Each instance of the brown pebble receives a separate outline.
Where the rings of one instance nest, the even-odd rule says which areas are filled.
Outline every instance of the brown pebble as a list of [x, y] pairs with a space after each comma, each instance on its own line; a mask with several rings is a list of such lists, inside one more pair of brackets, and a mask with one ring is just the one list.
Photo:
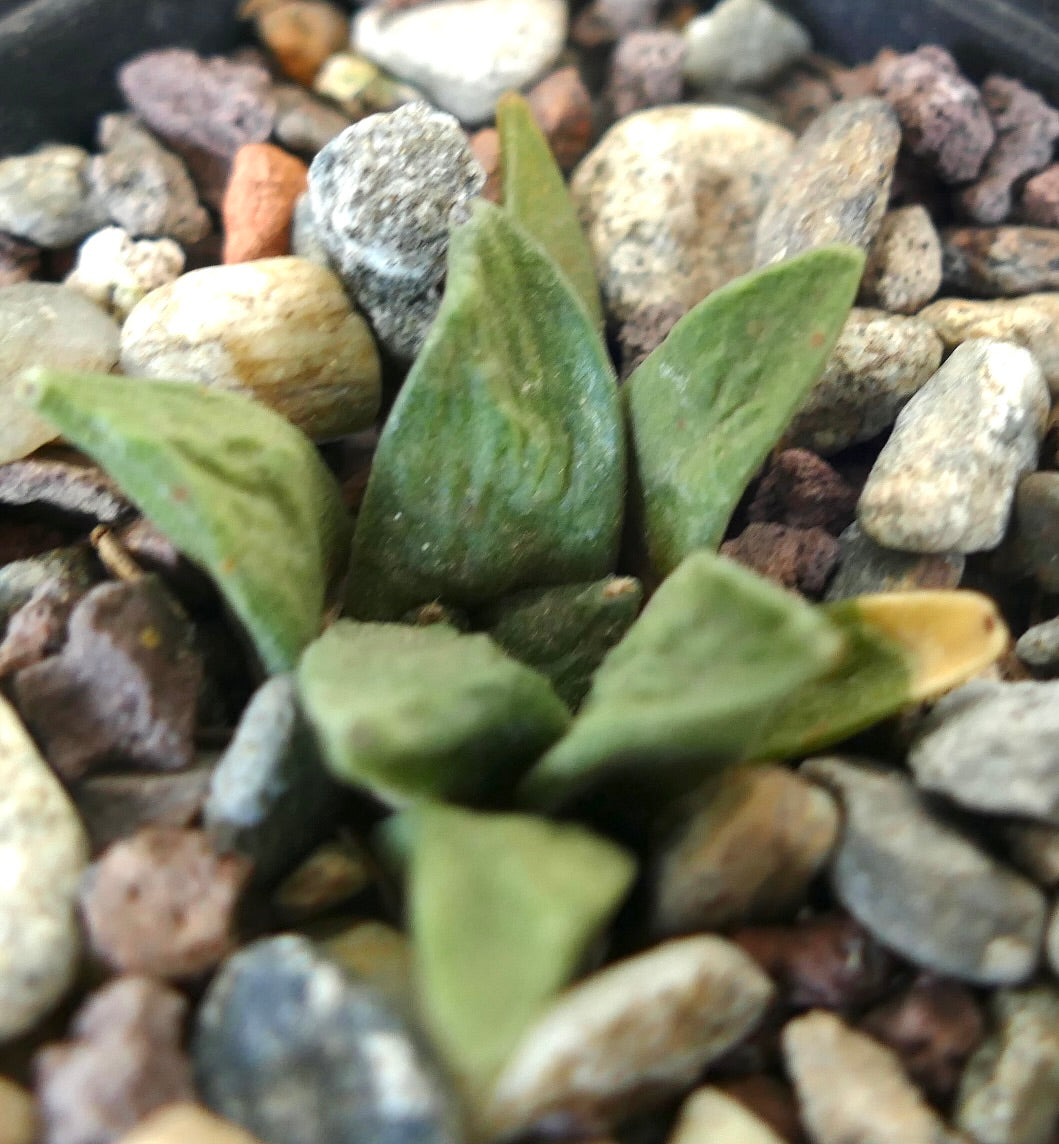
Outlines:
[[303, 162], [280, 148], [268, 143], [251, 143], [240, 148], [234, 158], [229, 182], [224, 197], [222, 212], [225, 237], [222, 261], [228, 264], [286, 255], [290, 249], [290, 230], [295, 202], [307, 188], [307, 167]]
[[41, 261], [41, 249], [24, 240], [5, 233], [0, 233], [0, 287], [11, 285], [30, 280], [39, 272]]
[[618, 335], [622, 380], [627, 379], [632, 373], [665, 339], [673, 327], [686, 311], [684, 305], [674, 299], [643, 306], [621, 325]]
[[527, 98], [532, 112], [546, 138], [561, 170], [569, 172], [586, 152], [591, 144], [593, 132], [593, 116], [591, 99], [575, 67], [569, 66], [553, 72], [529, 91]]
[[277, 109], [274, 131], [275, 140], [287, 150], [310, 160], [332, 139], [349, 126], [351, 121], [346, 114], [295, 84], [280, 84], [273, 90]]
[[39, 585], [33, 592], [29, 600], [9, 616], [3, 638], [0, 642], [0, 678], [34, 664], [59, 651], [66, 636], [67, 624], [72, 610], [84, 593], [84, 589], [61, 577], [54, 577]]
[[272, 903], [283, 922], [294, 923], [316, 917], [348, 902], [367, 888], [373, 882], [373, 870], [364, 851], [351, 839], [322, 844], [307, 857], [278, 885], [272, 896]]
[[782, 1000], [794, 1010], [819, 1008], [838, 1010], [854, 1009], [875, 1002], [889, 992], [895, 968], [893, 957], [850, 917], [839, 913], [810, 918], [791, 926], [770, 926], [748, 927], [736, 932], [731, 939], [760, 964], [779, 986]]
[[285, 0], [285, 2], [265, 5], [255, 18], [257, 32], [262, 42], [287, 77], [307, 87], [311, 85], [323, 63], [334, 53], [345, 48], [349, 41], [349, 19], [345, 12], [324, 0]]
[[759, 1073], [748, 1076], [714, 1081], [716, 1087], [737, 1101], [771, 1127], [774, 1132], [790, 1144], [800, 1144], [804, 1139], [798, 1115], [797, 1103], [793, 1091], [786, 1083], [765, 1073]]
[[987, 110], [975, 86], [961, 74], [952, 56], [940, 46], [926, 45], [909, 54], [891, 57], [880, 62], [876, 70], [879, 92], [894, 108], [902, 124], [905, 146], [914, 154], [926, 160], [946, 183], [962, 183], [977, 177], [994, 142], [995, 131]]
[[995, 228], [952, 228], [942, 231], [944, 284], [955, 293], [990, 298], [1059, 290], [1059, 231], [1041, 227], [1003, 226]]
[[926, 209], [918, 204], [889, 211], [884, 217], [870, 251], [861, 284], [858, 302], [862, 306], [879, 308], [891, 313], [914, 315], [934, 298], [940, 288], [942, 280], [942, 252], [940, 238]]
[[44, 1126], [41, 1144], [110, 1144], [154, 1111], [174, 1102], [193, 1100], [191, 1066], [180, 1045], [188, 1003], [179, 993], [147, 977], [121, 977], [89, 996], [72, 1021], [70, 1040], [43, 1048], [35, 1062], [37, 1096]]
[[5, 1077], [0, 1077], [0, 1144], [33, 1144], [38, 1138], [38, 1128], [36, 1111], [32, 1096], [19, 1085]]
[[946, 1102], [954, 1095], [966, 1062], [985, 1037], [985, 1024], [982, 1012], [972, 992], [960, 983], [923, 974], [896, 997], [869, 1011], [859, 1023], [860, 1029], [895, 1051], [911, 1079], [935, 1102]]
[[15, 702], [51, 766], [68, 782], [99, 765], [123, 761], [129, 765], [156, 770], [178, 770], [191, 764], [197, 699], [202, 676], [202, 659], [192, 646], [193, 628], [186, 616], [153, 576], [131, 583], [105, 583], [91, 590], [75, 607], [68, 623], [68, 639], [61, 653], [16, 673], [14, 681]]
[[820, 527], [803, 529], [767, 522], [750, 523], [738, 537], [723, 544], [720, 553], [789, 588], [794, 588], [809, 595], [819, 595], [824, 591], [838, 561], [840, 550], [837, 540]]
[[1052, 158], [1053, 144], [1059, 136], [1059, 113], [1034, 92], [1015, 80], [1000, 76], [991, 76], [982, 84], [981, 95], [996, 130], [996, 142], [986, 159], [979, 180], [958, 194], [958, 206], [967, 218], [982, 225], [996, 225], [1006, 220], [1013, 210], [1013, 185], [1019, 180], [1044, 168]]
[[670, 29], [652, 29], [631, 32], [621, 38], [612, 57], [607, 93], [614, 119], [620, 119], [642, 109], [680, 102], [683, 91], [683, 65], [687, 50], [686, 42], [680, 34]]
[[213, 968], [234, 948], [233, 921], [239, 897], [250, 876], [252, 863], [242, 855], [218, 855], [205, 831], [151, 825], [108, 848], [86, 876], [81, 891], [82, 915], [93, 952], [116, 972], [141, 973], [163, 978], [190, 978]]
[[104, 471], [82, 455], [61, 446], [47, 446], [26, 458], [0, 465], [0, 505], [17, 506], [62, 513], [103, 523], [114, 523], [133, 514], [133, 506]]
[[775, 456], [768, 471], [760, 483], [748, 508], [748, 517], [751, 522], [774, 522], [798, 529], [822, 528], [837, 535], [853, 521], [858, 493], [827, 461], [807, 449], [791, 448], [782, 451]]
[[495, 127], [486, 127], [475, 132], [469, 139], [469, 145], [475, 157], [486, 173], [486, 181], [480, 196], [494, 203], [502, 202], [502, 177], [499, 134]]
[[590, 0], [589, 4], [580, 11], [573, 24], [571, 38], [580, 47], [591, 48], [613, 43], [631, 31], [650, 28], [656, 25], [660, 0]]
[[837, 102], [838, 95], [828, 77], [821, 74], [813, 65], [796, 65], [785, 73], [767, 92], [768, 98], [775, 108], [780, 123], [799, 136], [821, 115]]
[[1041, 227], [1059, 227], [1059, 164], [1053, 164], [1027, 181], [1023, 189], [1019, 213], [1022, 221]]

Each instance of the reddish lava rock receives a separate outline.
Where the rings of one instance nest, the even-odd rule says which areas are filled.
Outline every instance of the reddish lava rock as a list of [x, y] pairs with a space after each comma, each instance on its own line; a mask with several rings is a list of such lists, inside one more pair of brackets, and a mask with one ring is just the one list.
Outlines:
[[324, 0], [253, 0], [242, 7], [240, 15], [254, 15], [259, 36], [284, 74], [307, 88], [311, 85], [324, 62], [333, 54], [347, 47], [349, 40], [349, 19], [342, 10]]
[[1025, 222], [1042, 227], [1059, 227], [1059, 163], [1048, 167], [1039, 174], [1028, 180], [1024, 187], [1021, 202], [1021, 217]]
[[570, 66], [557, 70], [536, 85], [527, 96], [532, 112], [546, 138], [559, 165], [565, 171], [570, 171], [588, 149], [593, 135], [593, 119], [591, 99], [575, 67]]
[[618, 334], [621, 363], [621, 378], [626, 379], [666, 337], [675, 324], [687, 312], [679, 302], [671, 300], [643, 307], [623, 324]]
[[748, 509], [749, 521], [778, 523], [799, 529], [822, 528], [837, 535], [853, 521], [858, 493], [828, 462], [809, 450], [801, 448], [789, 448], [779, 453], [759, 485]]
[[296, 201], [307, 188], [307, 165], [280, 148], [268, 143], [252, 143], [241, 147], [235, 155], [230, 178], [224, 197], [222, 213], [225, 237], [222, 262], [228, 264], [289, 254], [291, 222]]
[[482, 197], [494, 203], [500, 203], [502, 195], [502, 180], [499, 132], [493, 127], [486, 127], [475, 132], [469, 139], [469, 144], [474, 155], [486, 173], [486, 182], [481, 193]]
[[679, 102], [683, 92], [683, 65], [687, 50], [684, 37], [670, 29], [633, 31], [620, 40], [612, 57], [608, 96], [615, 118], [622, 118], [642, 109]]
[[838, 541], [822, 528], [793, 528], [783, 524], [757, 522], [750, 524], [736, 539], [725, 542], [721, 547], [721, 553], [788, 588], [794, 588], [809, 595], [819, 595], [824, 591], [841, 555]]

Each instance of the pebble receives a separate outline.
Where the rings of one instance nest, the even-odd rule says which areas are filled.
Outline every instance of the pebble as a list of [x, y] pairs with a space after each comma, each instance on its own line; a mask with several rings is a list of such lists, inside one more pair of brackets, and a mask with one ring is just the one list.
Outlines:
[[917, 785], [970, 809], [993, 815], [1018, 815], [1059, 826], [1059, 682], [999, 682], [981, 679], [969, 682], [938, 701], [918, 727], [907, 757]]
[[279, 919], [285, 923], [303, 922], [349, 904], [350, 900], [363, 893], [374, 882], [374, 870], [367, 852], [351, 838], [343, 836], [340, 840], [325, 843], [315, 849], [280, 882], [270, 899]]
[[832, 602], [863, 595], [887, 592], [902, 592], [920, 589], [952, 589], [958, 586], [964, 574], [966, 558], [959, 553], [927, 554], [906, 553], [885, 548], [875, 543], [855, 522], [839, 536], [840, 554], [837, 570], [826, 592], [825, 599]]
[[1019, 555], [1025, 562], [1037, 583], [1047, 592], [1059, 592], [1059, 472], [1035, 472], [1024, 478], [1019, 484], [1016, 495], [1015, 516], [1015, 545]]
[[881, 310], [854, 308], [849, 314], [826, 367], [784, 435], [784, 441], [828, 456], [878, 435], [892, 425], [900, 412], [939, 368], [943, 354], [942, 341], [929, 324], [920, 318], [887, 313]]
[[1053, 988], [1041, 987], [1031, 989], [997, 991], [989, 1003], [995, 1030], [971, 1060], [961, 1083], [953, 1121], [979, 1144], [1046, 1144], [1052, 1137], [1059, 1113], [1059, 996]]
[[613, 117], [619, 119], [648, 108], [678, 103], [683, 93], [683, 65], [688, 48], [683, 36], [672, 29], [660, 28], [629, 32], [620, 39], [611, 58], [610, 71], [606, 92]]
[[922, 205], [912, 205], [888, 211], [884, 216], [870, 250], [861, 285], [859, 300], [861, 304], [899, 314], [915, 314], [934, 298], [940, 289], [942, 280], [942, 251], [940, 238], [927, 210]]
[[996, 548], [1004, 538], [1019, 478], [1034, 470], [1050, 407], [1050, 394], [1032, 354], [1015, 344], [987, 339], [974, 339], [959, 346], [940, 369], [907, 404], [898, 417], [893, 432], [872, 468], [858, 504], [858, 519], [865, 532], [883, 546], [912, 552], [976, 552]]
[[683, 72], [690, 83], [707, 90], [763, 87], [810, 52], [812, 38], [802, 25], [765, 0], [722, 0], [710, 12], [693, 17], [684, 27], [683, 36], [687, 49]]
[[984, 1039], [986, 1029], [983, 1014], [973, 992], [960, 983], [923, 973], [894, 997], [869, 1011], [859, 1022], [858, 1028], [896, 1053], [906, 1073], [931, 1101], [946, 1106], [955, 1092], [967, 1060]]
[[665, 339], [672, 328], [686, 312], [686, 305], [674, 299], [647, 304], [632, 314], [619, 328], [617, 338], [620, 350], [620, 378], [625, 381], [633, 372]]
[[33, 557], [0, 564], [0, 626], [7, 622], [12, 614], [30, 601], [38, 589], [56, 581], [81, 589], [87, 588], [99, 578], [89, 547], [77, 545], [48, 551]]
[[193, 1099], [190, 1063], [181, 1047], [183, 1025], [189, 1003], [179, 993], [147, 977], [119, 977], [88, 997], [71, 1021], [70, 1040], [44, 1048], [36, 1058], [37, 1093], [44, 1127], [42, 1139], [48, 1144], [110, 1144], [154, 1111], [172, 1103]]
[[93, 192], [88, 178], [89, 154], [80, 147], [62, 144], [45, 145], [32, 153], [0, 159], [0, 230], [44, 248], [59, 248], [69, 246], [106, 223], [107, 217], [102, 204]]
[[106, 524], [116, 523], [133, 514], [134, 508], [114, 482], [101, 469], [79, 453], [57, 446], [48, 446], [23, 459], [0, 464], [0, 504], [15, 506], [31, 506], [51, 513], [90, 520]]
[[185, 254], [176, 242], [168, 238], [136, 240], [123, 228], [111, 226], [95, 232], [79, 248], [74, 268], [63, 281], [65, 286], [81, 294], [122, 323], [135, 305], [150, 292], [175, 280], [184, 271]]
[[365, 321], [353, 310], [338, 278], [325, 268], [293, 256], [197, 269], [146, 296], [128, 316], [121, 333], [121, 368], [130, 377], [175, 378], [249, 394], [281, 413], [310, 436], [324, 438], [351, 432], [371, 424], [379, 408], [379, 358]]
[[699, 1088], [692, 1093], [681, 1106], [677, 1121], [667, 1140], [667, 1144], [777, 1144], [783, 1144], [782, 1138], [775, 1133], [769, 1125], [749, 1111], [737, 1100], [714, 1088]]
[[825, 784], [839, 796], [845, 813], [843, 833], [831, 866], [832, 887], [840, 902], [878, 938], [915, 965], [976, 985], [1018, 984], [1032, 974], [1038, 962], [1044, 924], [1045, 900], [1037, 888], [986, 854], [954, 828], [931, 813], [912, 784], [899, 773], [834, 758], [810, 759], [800, 773]]
[[76, 606], [69, 620], [67, 642], [60, 653], [17, 673], [13, 680], [16, 703], [51, 765], [66, 782], [78, 779], [93, 767], [121, 762], [146, 769], [179, 770], [192, 764], [197, 696], [202, 676], [202, 659], [194, 649], [191, 622], [153, 576], [134, 582], [107, 582], [92, 589]]
[[191, 979], [215, 967], [234, 947], [234, 913], [251, 871], [251, 861], [239, 855], [219, 855], [204, 831], [165, 826], [147, 826], [111, 845], [85, 875], [80, 894], [83, 921], [92, 951], [111, 971], [169, 979]]
[[798, 529], [822, 528], [836, 535], [853, 520], [858, 493], [829, 463], [810, 451], [793, 447], [775, 453], [747, 508], [748, 519], [752, 521], [773, 521]]
[[[450, 228], [468, 218], [470, 202], [484, 186], [485, 174], [469, 148], [466, 136], [455, 119], [419, 102], [355, 123], [320, 151], [309, 169], [309, 198], [317, 234], [357, 305], [365, 312], [381, 344], [398, 359], [411, 360], [419, 350], [440, 304]], [[408, 13], [431, 12], [450, 6], [450, 0]], [[492, 0], [473, 0], [477, 6]]]
[[322, 952], [356, 977], [368, 981], [398, 1013], [413, 1016], [417, 1005], [411, 941], [404, 932], [382, 922], [367, 920], [344, 925], [319, 939], [317, 943]]
[[973, 300], [954, 298], [941, 299], [921, 311], [919, 317], [932, 325], [944, 342], [946, 351], [951, 351], [963, 342], [975, 338], [993, 338], [1014, 343], [1031, 351], [1042, 371], [1054, 398], [1059, 395], [1059, 293], [1036, 293], [1013, 299]]
[[173, 1103], [142, 1120], [133, 1131], [121, 1137], [119, 1144], [202, 1144], [263, 1144], [238, 1127], [211, 1114], [199, 1105], [188, 1102]]
[[38, 662], [60, 650], [65, 640], [68, 620], [75, 605], [84, 594], [85, 590], [57, 577], [35, 588], [32, 597], [8, 618], [7, 626], [0, 644], [0, 678]]
[[709, 1063], [723, 1055], [757, 1025], [772, 998], [774, 989], [765, 974], [739, 948], [717, 936], [697, 936], [672, 940], [598, 971], [566, 991], [525, 1034], [499, 1078], [488, 1118], [491, 1129], [502, 1133], [528, 1127], [554, 1110], [573, 1107], [600, 1124], [610, 1124], [643, 1106], [689, 1086]]
[[130, 107], [148, 127], [185, 160], [204, 200], [219, 208], [232, 160], [241, 145], [266, 141], [272, 131], [276, 108], [271, 92], [271, 76], [262, 64], [245, 59], [203, 58], [190, 50], [175, 48], [143, 53], [123, 65], [118, 74], [118, 84]]
[[88, 858], [88, 842], [75, 810], [8, 702], [0, 698], [0, 788], [4, 793], [0, 823], [0, 851], [3, 855], [5, 873], [0, 890], [0, 1042], [6, 1042], [29, 1030], [61, 999], [73, 982], [81, 953], [81, 939], [76, 917], [76, 888]]
[[940, 46], [927, 45], [909, 54], [882, 58], [876, 68], [877, 90], [894, 108], [901, 122], [904, 144], [912, 154], [924, 160], [944, 182], [953, 184], [965, 183], [977, 177], [994, 143], [995, 131], [987, 109], [977, 88], [961, 74], [952, 56]]
[[291, 254], [304, 259], [329, 270], [333, 269], [331, 258], [320, 237], [312, 207], [312, 203], [307, 190], [295, 203], [292, 219], [290, 235]]
[[739, 536], [721, 544], [721, 554], [784, 586], [811, 596], [821, 596], [836, 567], [840, 552], [838, 543], [832, 535], [821, 528], [797, 529], [783, 524], [754, 521]]
[[715, 1078], [714, 1085], [721, 1092], [735, 1100], [769, 1126], [778, 1137], [789, 1144], [798, 1144], [803, 1138], [793, 1091], [787, 1083], [774, 1075], [760, 1072], [740, 1076]]
[[945, 286], [954, 293], [990, 298], [1022, 295], [1059, 290], [1059, 231], [1050, 228], [1021, 226], [1002, 226], [993, 228], [948, 228], [942, 231], [944, 279]]
[[1039, 672], [1049, 675], [1059, 674], [1059, 616], [1050, 620], [1031, 626], [1018, 639], [1015, 646], [1016, 655], [1028, 666]]
[[1022, 221], [1040, 227], [1059, 227], [1059, 164], [1053, 164], [1028, 180], [1023, 187], [1018, 213]]
[[1000, 824], [998, 832], [1011, 863], [1023, 871], [1044, 888], [1049, 889], [1059, 885], [1059, 829], [1045, 824], [1025, 821], [1011, 821]]
[[351, 124], [349, 116], [295, 84], [282, 84], [275, 87], [273, 91], [277, 109], [273, 132], [275, 140], [285, 149], [309, 160], [331, 140]]
[[782, 766], [754, 764], [729, 769], [696, 792], [694, 808], [658, 848], [652, 864], [650, 930], [661, 935], [720, 930], [753, 922], [766, 922], [791, 918], [805, 902], [809, 887], [828, 857], [837, 837], [840, 817], [832, 796]]
[[36, 276], [41, 266], [41, 251], [38, 246], [8, 234], [0, 233], [0, 287], [12, 285], [30, 280]]
[[471, 125], [492, 119], [497, 98], [509, 89], [520, 89], [546, 71], [560, 53], [567, 32], [567, 8], [564, 0], [438, 0], [438, 2], [390, 14], [378, 5], [362, 9], [353, 22], [352, 46], [381, 67], [419, 89], [438, 107]]
[[[119, 328], [112, 318], [75, 291], [49, 283], [25, 282], [0, 287], [0, 360], [4, 364], [0, 376], [0, 387], [10, 387], [23, 369], [36, 365], [75, 371], [110, 373], [118, 359]], [[4, 415], [0, 423], [0, 464], [25, 456], [57, 436], [54, 426], [14, 403], [9, 394], [3, 398]]]
[[568, 66], [554, 71], [531, 89], [527, 96], [532, 113], [549, 144], [557, 163], [564, 172], [569, 172], [586, 152], [592, 140], [594, 129], [592, 101], [576, 67]]
[[368, 1140], [381, 1144], [452, 1144], [457, 1138], [450, 1101], [422, 1050], [373, 987], [348, 975], [301, 937], [282, 936], [254, 942], [229, 959], [211, 983], [197, 1016], [192, 1048], [198, 1089], [204, 1102], [214, 1111], [268, 1141], [296, 1141], [300, 1144], [356, 1144]]
[[657, 25], [660, 0], [592, 0], [580, 10], [574, 21], [571, 36], [574, 43], [583, 48], [594, 48], [613, 43], [633, 31], [652, 29]]
[[133, 114], [108, 114], [99, 119], [98, 138], [101, 153], [93, 157], [88, 169], [88, 177], [95, 194], [102, 202], [110, 219], [135, 237], [167, 237], [183, 244], [193, 244], [206, 237], [212, 228], [209, 216], [200, 203], [195, 186], [182, 160], [159, 143]]
[[369, 60], [351, 51], [342, 51], [334, 54], [324, 63], [313, 84], [313, 91], [337, 106], [353, 122], [375, 113], [394, 110], [403, 104], [423, 100], [423, 94], [412, 87], [395, 80]]
[[228, 264], [281, 256], [289, 253], [289, 234], [295, 201], [307, 188], [307, 167], [303, 162], [282, 149], [268, 143], [253, 143], [241, 147], [235, 154], [222, 208], [224, 235], [223, 262]]
[[801, 1116], [813, 1144], [950, 1144], [957, 1144], [957, 1136], [949, 1131], [937, 1113], [929, 1107], [903, 1071], [898, 1056], [872, 1038], [847, 1026], [839, 1017], [825, 1012], [813, 1012], [787, 1023], [782, 1034], [784, 1061], [797, 1093]]
[[882, 100], [865, 98], [838, 103], [815, 120], [800, 139], [776, 182], [758, 224], [755, 248], [755, 266], [763, 266], [823, 245], [842, 243], [869, 249], [885, 216], [901, 135], [899, 124], [891, 108]]
[[342, 9], [324, 0], [284, 0], [274, 3], [267, 2], [255, 5], [254, 15], [257, 33], [285, 76], [306, 87], [310, 86], [323, 63], [331, 55], [346, 46], [349, 36], [349, 17]]
[[253, 859], [255, 882], [268, 885], [290, 871], [335, 825], [343, 804], [337, 787], [319, 761], [312, 734], [298, 707], [294, 682], [290, 675], [274, 676], [258, 689], [244, 711], [233, 738], [214, 769], [203, 816], [204, 825], [222, 849], [232, 849]]
[[[570, 186], [591, 249], [608, 310], [619, 323], [629, 322], [651, 307], [675, 306], [683, 313], [715, 289], [752, 268], [755, 229], [760, 214], [793, 146], [792, 134], [747, 112], [723, 106], [677, 105], [640, 112], [616, 123], [579, 165]], [[689, 186], [699, 188], [695, 196], [686, 193]]]
[[38, 1139], [38, 1119], [33, 1098], [31, 1094], [12, 1081], [4, 1077], [0, 1077], [0, 1144], [34, 1144]]
[[996, 225], [1006, 220], [1012, 212], [1015, 183], [1041, 170], [1052, 160], [1054, 142], [1059, 136], [1059, 113], [1037, 93], [1013, 79], [993, 74], [981, 86], [981, 97], [994, 125], [996, 138], [977, 181], [957, 195], [957, 205], [970, 220], [981, 225]]
[[472, 152], [486, 174], [486, 180], [481, 193], [482, 198], [498, 204], [502, 204], [502, 175], [500, 155], [500, 142], [499, 133], [495, 127], [484, 127], [473, 133], [468, 140]]

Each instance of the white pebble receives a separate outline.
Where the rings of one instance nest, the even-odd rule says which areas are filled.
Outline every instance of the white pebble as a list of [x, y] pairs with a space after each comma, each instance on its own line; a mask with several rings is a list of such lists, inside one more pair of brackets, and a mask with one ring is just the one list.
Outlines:
[[65, 285], [78, 291], [122, 321], [137, 303], [150, 292], [176, 279], [183, 272], [185, 257], [182, 247], [168, 237], [158, 240], [135, 240], [121, 227], [107, 227], [90, 236], [81, 244], [75, 266], [65, 280]]

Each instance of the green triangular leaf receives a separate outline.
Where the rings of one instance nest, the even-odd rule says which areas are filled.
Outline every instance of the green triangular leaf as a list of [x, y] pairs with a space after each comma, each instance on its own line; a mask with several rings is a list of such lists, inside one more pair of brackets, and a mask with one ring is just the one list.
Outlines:
[[454, 230], [450, 245], [448, 282], [440, 312], [389, 416], [377, 450], [356, 529], [349, 599], [349, 612], [361, 619], [396, 619], [416, 605], [439, 599], [448, 604], [479, 606], [520, 588], [600, 578], [612, 570], [619, 538], [624, 494], [624, 434], [616, 382], [601, 342], [578, 303], [549, 260], [497, 207], [479, 200], [468, 223]]
[[664, 576], [696, 548], [715, 549], [746, 486], [778, 440], [821, 373], [855, 297], [863, 267], [864, 253], [849, 247], [825, 247], [742, 277], [707, 297], [679, 321], [662, 344], [634, 371], [626, 386], [642, 518], [652, 565]]
[[526, 777], [520, 789], [524, 800], [536, 809], [561, 806], [605, 782], [635, 801], [645, 792], [670, 797], [694, 785], [718, 766], [741, 759], [751, 743], [760, 736], [762, 725], [794, 690], [827, 670], [839, 652], [842, 641], [828, 618], [796, 596], [724, 558], [702, 551], [688, 558], [666, 579], [622, 641], [608, 655], [595, 676], [590, 694], [571, 728]]
[[424, 796], [479, 801], [510, 790], [526, 767], [561, 734], [569, 723], [569, 712], [544, 677], [507, 656], [485, 635], [465, 635], [444, 624], [424, 627], [339, 621], [306, 650], [296, 674], [302, 705], [316, 733], [328, 768], [338, 779], [357, 784], [396, 804]]
[[419, 996], [429, 1028], [472, 1104], [480, 1102], [526, 1028], [573, 974], [589, 946], [627, 892], [635, 871], [633, 860], [620, 848], [578, 827], [520, 815], [487, 816], [444, 806], [422, 806], [415, 811], [416, 829], [411, 865], [410, 910]]
[[303, 648], [319, 634], [329, 593], [344, 573], [348, 559], [349, 525], [336, 484], [309, 440], [283, 417], [255, 401], [236, 394], [205, 390], [195, 384], [69, 373], [40, 369], [25, 374], [19, 397], [100, 464], [149, 519], [186, 555], [208, 572], [247, 631], [266, 669], [273, 674], [291, 669]]
[[602, 326], [603, 316], [599, 290], [592, 255], [562, 174], [525, 98], [517, 93], [509, 91], [498, 100], [496, 111], [496, 124], [499, 133], [503, 207], [544, 249], [557, 265], [585, 305], [591, 319], [598, 328]]

